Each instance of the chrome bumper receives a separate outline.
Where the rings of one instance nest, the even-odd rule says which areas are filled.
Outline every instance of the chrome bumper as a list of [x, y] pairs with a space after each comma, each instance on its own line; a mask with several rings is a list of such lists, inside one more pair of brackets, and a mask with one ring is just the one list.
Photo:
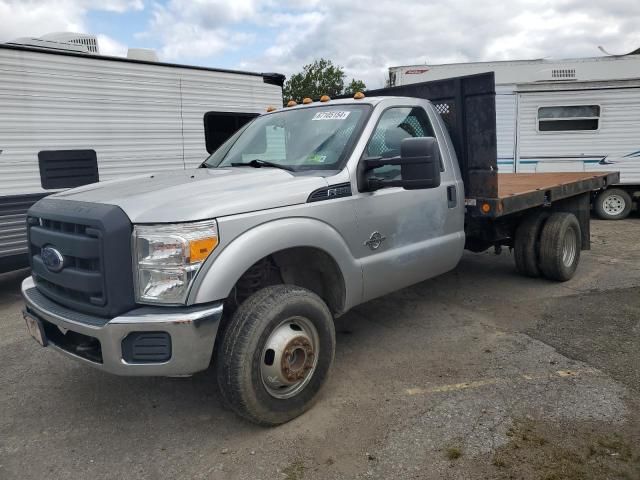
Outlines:
[[[97, 339], [100, 343], [102, 362], [95, 361], [79, 355], [70, 348], [48, 337], [46, 344], [70, 357], [99, 369], [118, 375], [145, 376], [174, 376], [189, 375], [207, 368], [210, 362], [215, 338], [222, 314], [223, 308], [222, 302], [204, 306], [182, 307], [141, 307], [109, 320], [80, 313], [55, 303], [42, 295], [36, 288], [33, 279], [29, 277], [23, 281], [21, 289], [28, 313], [46, 324], [48, 328], [57, 327], [63, 335], [69, 331]], [[171, 354], [169, 359], [161, 363], [128, 363], [123, 359], [122, 342], [131, 332], [167, 332], [171, 337]]]

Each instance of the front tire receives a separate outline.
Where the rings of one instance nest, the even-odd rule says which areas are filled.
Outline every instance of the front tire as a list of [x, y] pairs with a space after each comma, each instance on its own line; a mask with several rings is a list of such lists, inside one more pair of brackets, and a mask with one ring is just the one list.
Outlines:
[[234, 314], [223, 334], [216, 356], [216, 370], [218, 383], [224, 402], [239, 415], [255, 423], [270, 426], [284, 423], [302, 414], [312, 406], [327, 378], [333, 361], [335, 349], [335, 330], [332, 316], [326, 304], [314, 293], [301, 287], [286, 285], [275, 285], [260, 290], [243, 302]]
[[620, 220], [626, 218], [630, 213], [632, 206], [632, 198], [625, 190], [613, 188], [602, 191], [596, 197], [594, 203], [594, 208], [597, 215], [600, 219], [607, 220]]

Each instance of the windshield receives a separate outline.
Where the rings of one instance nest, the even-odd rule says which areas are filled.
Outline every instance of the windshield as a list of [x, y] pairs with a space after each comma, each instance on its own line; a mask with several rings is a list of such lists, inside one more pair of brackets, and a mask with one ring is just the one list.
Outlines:
[[359, 133], [370, 109], [370, 105], [351, 105], [347, 104], [280, 111], [259, 117], [237, 132], [204, 162], [207, 167], [225, 167], [249, 164], [254, 166], [260, 163], [263, 167], [268, 162], [294, 171], [323, 169], [328, 170], [337, 170], [342, 168], [342, 164]]

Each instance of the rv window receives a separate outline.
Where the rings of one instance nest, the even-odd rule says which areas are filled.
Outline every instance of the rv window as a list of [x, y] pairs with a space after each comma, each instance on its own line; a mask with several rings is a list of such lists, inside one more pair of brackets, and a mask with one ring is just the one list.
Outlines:
[[255, 113], [221, 112], [207, 112], [204, 116], [204, 124], [206, 149], [211, 154], [230, 137], [234, 133], [240, 128], [257, 116], [259, 115]]
[[582, 105], [578, 106], [564, 106], [542, 107], [538, 108], [538, 130], [542, 132], [553, 131], [581, 131], [598, 130], [600, 113], [600, 107], [596, 105]]

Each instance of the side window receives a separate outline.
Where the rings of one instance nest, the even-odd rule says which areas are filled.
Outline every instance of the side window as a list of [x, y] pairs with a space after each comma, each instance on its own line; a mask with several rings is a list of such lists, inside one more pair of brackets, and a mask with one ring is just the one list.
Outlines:
[[583, 105], [579, 106], [562, 106], [538, 107], [538, 131], [543, 132], [570, 131], [591, 131], [599, 129], [600, 107], [597, 105]]
[[[379, 157], [388, 158], [400, 155], [400, 144], [405, 138], [422, 137], [433, 137], [434, 133], [426, 112], [421, 107], [395, 107], [387, 110], [382, 114], [365, 150], [365, 157]], [[400, 179], [400, 166], [386, 166], [375, 169], [375, 176], [387, 180]]]

